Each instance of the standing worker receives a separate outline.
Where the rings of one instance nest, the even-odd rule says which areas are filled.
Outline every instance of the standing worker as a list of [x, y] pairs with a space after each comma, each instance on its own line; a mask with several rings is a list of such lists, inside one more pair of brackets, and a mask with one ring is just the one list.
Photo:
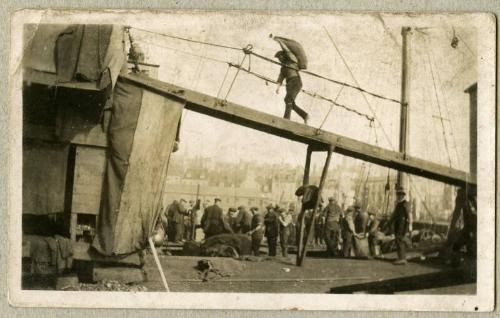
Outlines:
[[286, 95], [284, 99], [285, 103], [285, 109], [284, 118], [290, 119], [292, 109], [303, 119], [305, 124], [307, 125], [309, 116], [305, 111], [296, 104], [295, 100], [302, 88], [302, 82], [298, 70], [298, 64], [293, 61], [293, 53], [282, 50], [276, 53], [275, 56], [280, 62], [282, 66], [280, 72], [277, 82], [276, 94], [279, 94], [280, 87], [282, 86], [284, 80], [286, 80]]
[[268, 247], [268, 256], [276, 256], [277, 241], [279, 234], [279, 224], [278, 215], [276, 214], [274, 206], [270, 203], [266, 208], [267, 212], [264, 217], [265, 231], [265, 235], [267, 239]]
[[340, 219], [342, 212], [340, 207], [334, 197], [330, 197], [328, 205], [325, 208], [323, 212], [325, 216], [325, 239], [328, 250], [332, 256], [337, 256], [338, 252], [338, 247], [340, 239]]
[[370, 254], [373, 258], [379, 256], [379, 250], [377, 247], [383, 235], [379, 230], [380, 222], [377, 217], [377, 213], [375, 209], [368, 210], [369, 218], [367, 227], [367, 231], [368, 241]]
[[246, 233], [251, 230], [251, 225], [253, 216], [251, 212], [247, 210], [245, 206], [239, 206], [238, 209], [238, 216], [237, 218], [239, 226], [241, 233]]
[[342, 218], [342, 229], [341, 227], [342, 232], [343, 246], [342, 251], [343, 257], [350, 257], [353, 249], [354, 243], [354, 239], [357, 235], [355, 229], [353, 218], [353, 213], [354, 211], [352, 207], [348, 207], [346, 211], [344, 216]]
[[179, 201], [175, 200], [169, 207], [168, 215], [171, 219], [172, 228], [173, 234], [173, 241], [180, 244], [183, 240], [184, 228], [184, 216], [188, 215], [188, 212], [185, 206], [187, 200], [181, 199]]
[[292, 216], [289, 211], [288, 211], [284, 208], [280, 208], [279, 210], [279, 214], [280, 214], [278, 218], [280, 224], [279, 225], [279, 229], [280, 243], [283, 257], [288, 257], [288, 245], [290, 233], [290, 230], [292, 226]]
[[246, 234], [251, 235], [252, 241], [252, 249], [253, 255], [258, 256], [260, 255], [260, 249], [261, 243], [263, 239], [264, 229], [264, 219], [262, 215], [258, 212], [258, 207], [251, 207], [250, 210], [252, 214], [251, 229], [250, 231], [246, 232]]
[[226, 233], [233, 233], [232, 229], [227, 222], [223, 214], [223, 211], [220, 205], [221, 200], [219, 198], [215, 198], [214, 205], [210, 206], [206, 208], [203, 217], [202, 215], [201, 223], [203, 227], [205, 235], [205, 239], [215, 235]]
[[406, 256], [406, 245], [408, 244], [405, 237], [411, 230], [411, 226], [410, 211], [409, 202], [405, 199], [406, 193], [402, 188], [397, 188], [396, 193], [397, 203], [395, 208], [393, 214], [388, 222], [389, 229], [392, 225], [393, 227], [397, 249], [398, 259], [392, 264], [399, 265], [404, 265], [407, 263]]

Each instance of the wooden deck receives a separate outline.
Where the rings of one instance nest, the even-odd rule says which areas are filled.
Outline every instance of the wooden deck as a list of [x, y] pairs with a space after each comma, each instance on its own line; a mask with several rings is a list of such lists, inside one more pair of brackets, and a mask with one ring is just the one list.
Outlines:
[[[166, 256], [160, 255], [160, 260], [171, 290], [175, 292], [225, 292], [264, 293], [329, 293], [332, 288], [342, 288], [346, 286], [376, 283], [381, 281], [403, 279], [413, 276], [445, 275], [449, 269], [429, 262], [410, 262], [405, 266], [395, 266], [390, 261], [376, 260], [309, 258], [305, 267], [295, 267], [295, 255], [287, 259], [278, 257], [274, 259], [264, 259], [260, 261], [242, 261], [229, 258], [216, 258], [181, 256]], [[200, 278], [195, 267], [198, 260], [203, 259], [211, 259], [215, 267], [230, 274], [230, 276], [204, 282]], [[164, 291], [158, 271], [151, 255], [146, 255], [144, 268], [148, 280], [143, 284], [151, 291]], [[454, 285], [453, 294], [460, 293], [467, 294], [474, 290], [469, 282], [468, 287], [460, 291], [460, 285]], [[427, 289], [430, 294], [434, 289]], [[418, 289], [415, 294], [422, 293]]]

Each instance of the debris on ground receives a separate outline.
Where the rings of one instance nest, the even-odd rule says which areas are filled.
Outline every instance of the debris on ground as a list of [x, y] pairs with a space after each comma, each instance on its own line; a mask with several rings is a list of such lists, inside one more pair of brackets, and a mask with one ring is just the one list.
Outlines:
[[143, 292], [148, 291], [147, 287], [141, 285], [135, 284], [124, 284], [117, 281], [105, 280], [93, 284], [80, 283], [74, 286], [68, 286], [63, 288], [62, 290], [69, 291], [113, 291], [134, 292]]
[[212, 280], [218, 279], [224, 277], [229, 277], [232, 275], [230, 272], [219, 269], [215, 267], [211, 261], [206, 259], [201, 259], [203, 260], [199, 260], [197, 264], [197, 268], [199, 272], [199, 276], [202, 281], [205, 282]]

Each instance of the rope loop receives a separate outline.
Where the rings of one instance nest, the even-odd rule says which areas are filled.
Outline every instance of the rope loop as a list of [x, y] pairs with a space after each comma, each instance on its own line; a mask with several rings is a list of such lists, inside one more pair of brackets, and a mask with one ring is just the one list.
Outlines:
[[252, 54], [253, 46], [252, 44], [248, 44], [247, 46], [242, 49], [245, 54]]

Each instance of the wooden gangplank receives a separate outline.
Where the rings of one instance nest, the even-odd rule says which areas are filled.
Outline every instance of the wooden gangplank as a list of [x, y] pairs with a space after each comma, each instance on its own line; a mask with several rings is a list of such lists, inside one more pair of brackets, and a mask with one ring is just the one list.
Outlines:
[[133, 74], [121, 75], [121, 77], [142, 87], [168, 97], [185, 100], [186, 109], [274, 135], [313, 146], [317, 150], [327, 150], [333, 146], [334, 152], [382, 166], [419, 176], [446, 183], [462, 187], [467, 186], [476, 186], [476, 176], [465, 172], [425, 160], [409, 156], [404, 157], [401, 153], [386, 149], [333, 133], [295, 122], [230, 102], [223, 102], [214, 97], [168, 83], [150, 78], [142, 77]]

